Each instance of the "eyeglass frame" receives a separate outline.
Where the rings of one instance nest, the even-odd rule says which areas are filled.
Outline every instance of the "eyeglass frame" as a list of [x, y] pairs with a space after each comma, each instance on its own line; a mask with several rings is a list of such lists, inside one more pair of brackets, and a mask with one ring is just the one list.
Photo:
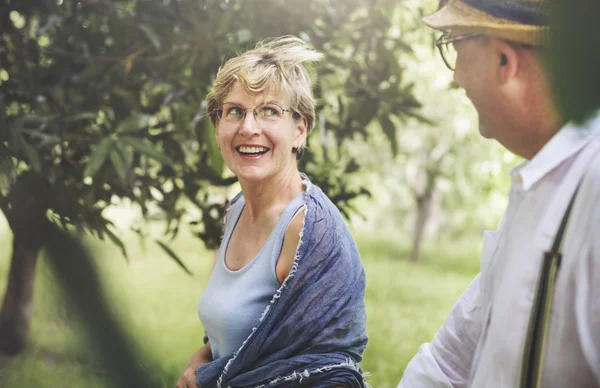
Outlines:
[[[266, 102], [262, 103], [253, 108], [245, 108], [240, 104], [232, 102], [225, 102], [216, 109], [215, 110], [218, 120], [222, 121], [223, 108], [226, 104], [230, 104], [241, 109], [244, 113], [242, 117], [241, 117], [239, 121], [230, 121], [224, 120], [227, 122], [238, 124], [242, 122], [245, 118], [247, 114], [248, 110], [252, 110], [254, 117], [258, 122], [261, 116], [257, 114], [256, 109], [262, 106], [270, 105], [274, 105], [281, 109], [282, 113], [282, 120], [284, 115], [287, 111], [293, 114], [301, 115], [298, 111], [291, 109], [286, 109], [276, 103], [271, 101]], [[266, 117], [263, 114], [262, 117]], [[218, 113], [221, 112], [221, 114]]]
[[443, 50], [442, 46], [454, 43], [460, 41], [480, 37], [485, 34], [479, 33], [468, 33], [452, 36], [450, 32], [445, 32], [436, 40], [435, 44], [438, 49], [443, 60], [445, 64], [451, 71], [455, 72], [455, 67], [451, 66], [450, 63], [444, 54], [444, 50]]

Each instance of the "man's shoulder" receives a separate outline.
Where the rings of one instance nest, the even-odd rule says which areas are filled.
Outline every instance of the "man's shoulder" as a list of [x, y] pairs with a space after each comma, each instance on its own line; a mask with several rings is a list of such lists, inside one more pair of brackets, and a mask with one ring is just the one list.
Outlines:
[[581, 222], [585, 224], [591, 222], [600, 227], [600, 208], [596, 205], [600, 203], [600, 135], [588, 146], [595, 146], [597, 151], [588, 159], [581, 181], [576, 201], [576, 207], [581, 209], [578, 213], [581, 218]]
[[600, 134], [593, 139], [587, 147], [593, 147], [593, 155], [589, 158], [589, 162], [587, 164], [583, 178], [583, 182], [590, 182], [594, 186], [600, 186]]
[[582, 179], [580, 191], [586, 196], [590, 196], [600, 201], [600, 150], [591, 158]]

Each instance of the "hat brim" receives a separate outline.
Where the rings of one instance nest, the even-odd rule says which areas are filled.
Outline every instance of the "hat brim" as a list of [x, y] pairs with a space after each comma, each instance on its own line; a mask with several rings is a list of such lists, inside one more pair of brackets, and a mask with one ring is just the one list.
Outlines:
[[423, 22], [427, 25], [435, 29], [442, 30], [449, 30], [455, 28], [464, 28], [471, 32], [478, 32], [496, 37], [521, 43], [539, 46], [545, 46], [548, 42], [548, 38], [549, 28], [545, 26], [538, 26], [526, 25], [516, 22], [491, 16], [460, 1], [453, 1], [451, 0], [442, 8], [433, 14], [423, 18]]

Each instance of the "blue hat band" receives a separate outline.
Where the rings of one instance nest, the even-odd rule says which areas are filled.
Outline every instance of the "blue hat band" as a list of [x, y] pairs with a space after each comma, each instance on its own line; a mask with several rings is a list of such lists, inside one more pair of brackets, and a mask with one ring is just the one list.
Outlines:
[[462, 2], [491, 16], [516, 22], [522, 24], [536, 26], [548, 26], [548, 12], [547, 7], [540, 6], [539, 4], [525, 3], [521, 1], [507, 0], [501, 1], [479, 0], [461, 0]]

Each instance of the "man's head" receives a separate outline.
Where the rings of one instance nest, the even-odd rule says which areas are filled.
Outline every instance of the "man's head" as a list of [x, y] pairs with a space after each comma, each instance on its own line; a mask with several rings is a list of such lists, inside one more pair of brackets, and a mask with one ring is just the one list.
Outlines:
[[541, 56], [547, 46], [549, 30], [546, 19], [549, 8], [545, 0], [451, 0], [435, 14], [424, 19], [425, 24], [447, 32], [436, 42], [448, 67], [455, 71], [455, 80], [464, 90], [479, 113], [480, 131], [483, 136], [496, 139], [508, 149], [527, 158], [533, 157], [561, 126], [561, 121], [555, 108]]

